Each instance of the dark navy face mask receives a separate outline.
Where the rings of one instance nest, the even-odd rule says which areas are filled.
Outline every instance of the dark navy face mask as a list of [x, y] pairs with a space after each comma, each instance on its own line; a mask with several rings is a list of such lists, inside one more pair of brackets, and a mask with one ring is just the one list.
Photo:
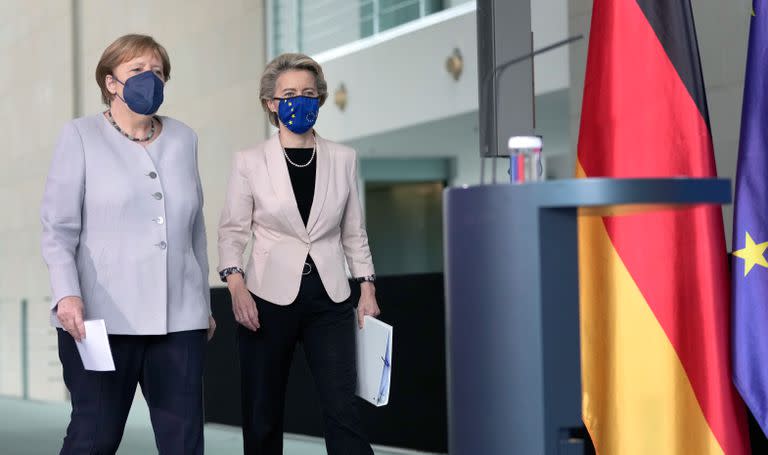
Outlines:
[[319, 98], [315, 97], [299, 96], [285, 98], [274, 98], [280, 100], [278, 110], [278, 116], [281, 122], [291, 131], [297, 134], [303, 134], [312, 128], [316, 122], [319, 110]]
[[115, 80], [124, 86], [122, 99], [133, 112], [143, 115], [151, 115], [157, 112], [164, 99], [164, 82], [155, 74], [151, 71], [146, 71], [128, 78], [124, 83], [115, 77]]

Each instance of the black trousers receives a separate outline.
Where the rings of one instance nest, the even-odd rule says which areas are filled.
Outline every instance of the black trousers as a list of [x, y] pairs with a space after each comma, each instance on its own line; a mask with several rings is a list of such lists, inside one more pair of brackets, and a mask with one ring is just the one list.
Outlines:
[[242, 326], [237, 327], [241, 366], [244, 451], [245, 455], [280, 455], [283, 450], [283, 425], [285, 395], [289, 371], [296, 343], [301, 341], [317, 388], [319, 402], [323, 410], [324, 430], [327, 451], [331, 455], [373, 455], [372, 450], [364, 433], [355, 397], [356, 377], [355, 329], [356, 319], [351, 302], [335, 303], [328, 296], [318, 275], [314, 271], [303, 278], [297, 299], [289, 306], [279, 306], [254, 296], [259, 313], [260, 329], [255, 333]]
[[74, 339], [60, 328], [58, 334], [59, 355], [63, 368], [64, 381], [71, 394], [72, 412], [60, 455], [100, 454], [116, 454], [138, 383], [148, 404], [157, 447], [160, 455], [204, 454], [203, 428], [203, 371], [206, 342], [206, 330], [178, 332], [155, 336], [110, 335], [109, 339], [116, 369], [114, 372], [97, 372], [84, 370]]

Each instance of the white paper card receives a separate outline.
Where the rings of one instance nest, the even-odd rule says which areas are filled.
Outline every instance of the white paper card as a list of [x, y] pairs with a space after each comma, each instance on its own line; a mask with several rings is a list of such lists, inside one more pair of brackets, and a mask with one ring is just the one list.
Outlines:
[[365, 316], [364, 329], [357, 329], [357, 369], [358, 377], [356, 394], [376, 406], [383, 406], [387, 404], [389, 399], [392, 359], [392, 343], [393, 327], [370, 316]]
[[104, 319], [84, 321], [85, 326], [86, 336], [83, 340], [76, 343], [79, 352], [85, 369], [92, 371], [115, 371], [114, 363], [106, 330]]

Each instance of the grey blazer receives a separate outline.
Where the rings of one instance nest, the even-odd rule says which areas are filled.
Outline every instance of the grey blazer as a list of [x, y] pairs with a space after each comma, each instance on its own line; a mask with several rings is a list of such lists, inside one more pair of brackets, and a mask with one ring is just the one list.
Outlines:
[[54, 326], [60, 326], [53, 310], [63, 296], [80, 296], [85, 303], [85, 319], [104, 319], [109, 334], [148, 335], [207, 328], [210, 309], [206, 239], [202, 208], [203, 200], [197, 161], [197, 137], [189, 127], [171, 118], [160, 117], [164, 127], [158, 138], [146, 148], [129, 140], [113, 128], [102, 114], [72, 120], [64, 127], [55, 150], [47, 180], [41, 209], [43, 257], [48, 266], [52, 291], [51, 321]]

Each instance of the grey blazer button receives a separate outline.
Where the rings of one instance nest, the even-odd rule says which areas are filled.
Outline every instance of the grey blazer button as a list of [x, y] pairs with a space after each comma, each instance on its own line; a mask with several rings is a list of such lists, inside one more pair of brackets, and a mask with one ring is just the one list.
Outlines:
[[153, 194], [153, 197], [157, 200], [161, 200], [163, 197], [162, 193], [158, 192], [157, 192]]
[[152, 179], [156, 179], [158, 175], [157, 174], [157, 173], [153, 171], [154, 172], [151, 172], [147, 175]]
[[167, 247], [167, 243], [165, 241], [162, 241], [156, 245], [162, 250], [165, 250]]
[[154, 219], [152, 220], [154, 221], [158, 224], [160, 225], [164, 224], [164, 218], [161, 216]]

